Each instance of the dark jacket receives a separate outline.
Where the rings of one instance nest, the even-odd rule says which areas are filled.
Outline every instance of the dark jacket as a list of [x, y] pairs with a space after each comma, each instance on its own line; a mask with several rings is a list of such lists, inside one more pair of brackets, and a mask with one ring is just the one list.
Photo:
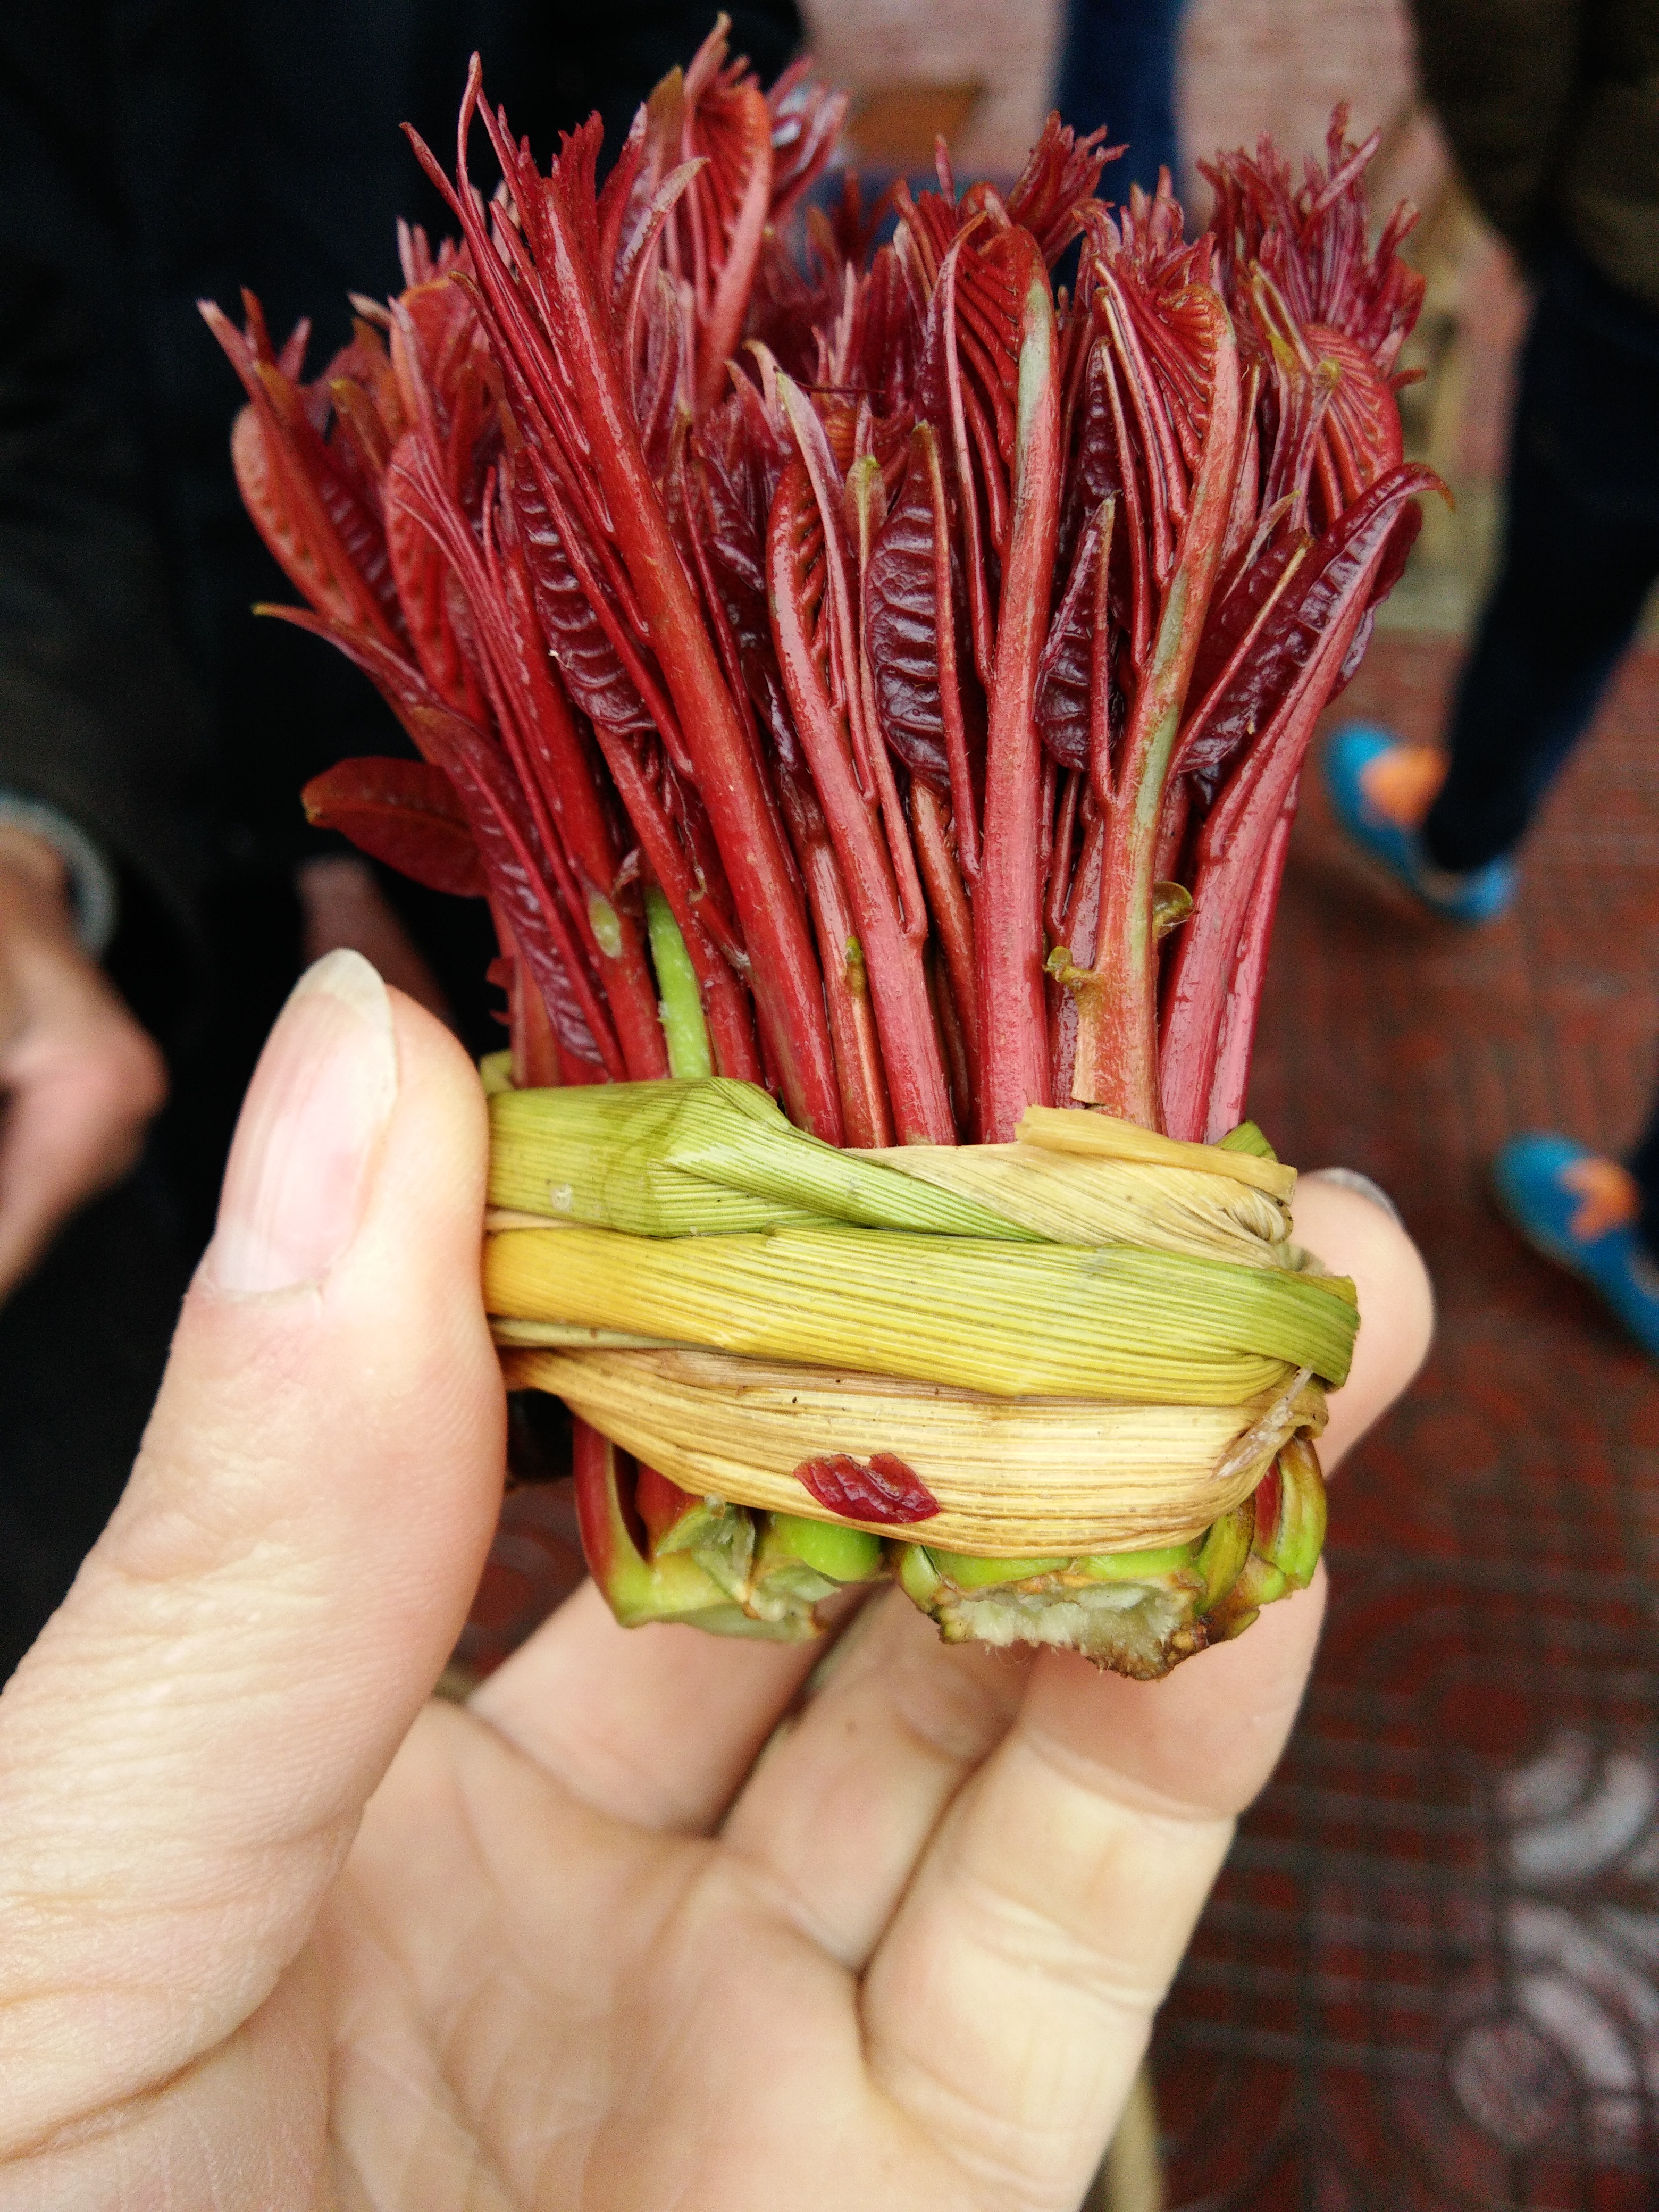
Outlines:
[[1527, 261], [1536, 261], [1553, 236], [1564, 231], [1611, 283], [1659, 310], [1659, 0], [1413, 0], [1424, 88], [1446, 129], [1460, 168], [1482, 211]]
[[[443, 229], [442, 212], [398, 127], [411, 119], [447, 161], [469, 52], [483, 52], [488, 88], [545, 160], [559, 131], [599, 107], [613, 146], [654, 79], [692, 52], [714, 21], [714, 0], [21, 0], [0, 9], [0, 789], [46, 800], [78, 819], [121, 867], [130, 915], [149, 910], [223, 951], [223, 886], [240, 883], [245, 908], [289, 875], [307, 836], [296, 795], [305, 778], [352, 750], [402, 749], [395, 727], [368, 684], [326, 647], [249, 612], [255, 599], [293, 598], [240, 509], [227, 451], [240, 388], [196, 310], [204, 295], [236, 313], [239, 286], [257, 289], [279, 336], [302, 313], [313, 317], [313, 372], [349, 333], [349, 289], [385, 294], [398, 283], [393, 225], [400, 214]], [[769, 80], [799, 40], [794, 0], [726, 0], [735, 44]], [[150, 958], [136, 988], [142, 1013], [159, 980]]]

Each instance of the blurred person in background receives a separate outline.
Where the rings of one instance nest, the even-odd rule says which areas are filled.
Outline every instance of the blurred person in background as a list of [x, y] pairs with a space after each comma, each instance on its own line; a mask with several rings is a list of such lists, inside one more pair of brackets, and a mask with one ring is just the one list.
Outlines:
[[[397, 216], [447, 226], [398, 126], [409, 118], [440, 149], [450, 143], [469, 52], [481, 48], [538, 154], [597, 106], [614, 149], [644, 93], [708, 33], [714, 8], [624, 0], [601, 11], [514, 0], [289, 0], [278, 9], [203, 1], [70, 0], [0, 12], [0, 1680], [59, 1600], [125, 1482], [160, 1376], [182, 1292], [209, 1231], [235, 1108], [273, 1018], [305, 961], [347, 945], [454, 1025], [475, 1053], [497, 1043], [481, 983], [492, 942], [482, 902], [436, 900], [307, 829], [297, 798], [302, 782], [345, 755], [407, 749], [372, 689], [332, 654], [249, 609], [286, 592], [240, 507], [228, 459], [228, 431], [241, 396], [195, 304], [257, 290], [278, 334], [312, 314], [311, 374], [349, 336], [349, 289], [395, 290]], [[728, 0], [733, 44], [769, 82], [799, 45], [795, 0]]]
[[[1471, 927], [1501, 916], [1514, 899], [1516, 851], [1554, 778], [1589, 728], [1659, 575], [1659, 0], [1413, 0], [1423, 82], [1473, 198], [1528, 269], [1537, 296], [1522, 365], [1506, 481], [1506, 524], [1499, 569], [1461, 680], [1443, 747], [1410, 745], [1386, 729], [1357, 724], [1336, 733], [1324, 762], [1336, 817], [1353, 842], [1430, 913]], [[1505, 1213], [1533, 1246], [1595, 1286], [1638, 1342], [1659, 1358], [1659, 1101], [1646, 1133], [1626, 1163], [1602, 1157], [1565, 1134], [1535, 1132], [1513, 1139], [1494, 1163], [1494, 1190]]]

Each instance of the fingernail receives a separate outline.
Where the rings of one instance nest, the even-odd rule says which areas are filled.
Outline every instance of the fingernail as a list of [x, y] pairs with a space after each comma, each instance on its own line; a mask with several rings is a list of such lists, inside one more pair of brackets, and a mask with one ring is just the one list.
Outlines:
[[298, 982], [271, 1033], [254, 1073], [234, 1138], [207, 1267], [212, 1280], [227, 1292], [253, 1293], [320, 1283], [349, 1247], [362, 1221], [378, 1149], [396, 1100], [398, 1077], [391, 1006], [385, 986], [370, 963], [356, 951], [339, 950], [318, 961]]
[[1321, 1180], [1351, 1190], [1368, 1200], [1391, 1218], [1398, 1226], [1405, 1225], [1399, 1208], [1389, 1194], [1375, 1180], [1358, 1170], [1339, 1165], [1314, 1170], [1303, 1180]]

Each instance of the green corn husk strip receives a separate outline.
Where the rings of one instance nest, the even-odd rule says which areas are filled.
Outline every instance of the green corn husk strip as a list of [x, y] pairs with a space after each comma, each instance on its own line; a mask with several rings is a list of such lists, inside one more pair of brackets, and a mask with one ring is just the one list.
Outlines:
[[[1224, 1174], [1154, 1162], [1060, 1155], [1030, 1142], [996, 1146], [913, 1146], [866, 1153], [836, 1150], [793, 1127], [767, 1094], [744, 1083], [714, 1079], [514, 1092], [488, 1084], [492, 1094], [491, 1205], [516, 1212], [653, 1237], [743, 1233], [827, 1220], [933, 1234], [1090, 1246], [1124, 1243], [1271, 1267], [1294, 1268], [1303, 1262], [1288, 1239], [1288, 1214], [1275, 1199]], [[1235, 1139], [1208, 1151], [1273, 1158], [1261, 1135], [1245, 1124]]]
[[672, 1238], [744, 1233], [831, 1220], [887, 1230], [1032, 1242], [1032, 1235], [973, 1201], [896, 1175], [865, 1155], [830, 1146], [792, 1126], [769, 1095], [747, 1083], [710, 1078], [503, 1093], [491, 1098], [490, 1205], [646, 1237]]
[[665, 1242], [589, 1229], [502, 1231], [486, 1240], [485, 1301], [490, 1314], [662, 1337], [738, 1354], [953, 1385], [989, 1394], [1199, 1404], [1233, 1403], [1273, 1389], [1287, 1369], [1308, 1368], [1334, 1386], [1346, 1379], [1357, 1324], [1352, 1286], [1341, 1279], [1310, 1277], [1126, 1246], [1091, 1250], [817, 1227]]

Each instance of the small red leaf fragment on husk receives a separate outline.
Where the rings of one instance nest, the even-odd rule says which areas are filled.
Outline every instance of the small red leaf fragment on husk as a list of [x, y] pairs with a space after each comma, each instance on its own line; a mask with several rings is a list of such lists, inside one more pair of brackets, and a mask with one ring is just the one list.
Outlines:
[[866, 1463], [846, 1454], [828, 1455], [805, 1462], [794, 1470], [794, 1476], [821, 1505], [848, 1519], [902, 1526], [930, 1518], [939, 1511], [939, 1503], [912, 1468], [892, 1454], [877, 1453]]

